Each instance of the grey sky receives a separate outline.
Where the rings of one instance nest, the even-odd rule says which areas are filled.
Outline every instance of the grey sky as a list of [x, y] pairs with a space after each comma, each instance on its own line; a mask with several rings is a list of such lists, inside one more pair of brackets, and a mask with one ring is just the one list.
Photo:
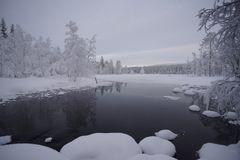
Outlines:
[[191, 57], [191, 52], [198, 52], [199, 44], [205, 33], [197, 31], [199, 21], [196, 15], [200, 9], [204, 7], [208, 8], [212, 6], [214, 0], [0, 0], [0, 16], [5, 18], [6, 24], [19, 24], [28, 32], [36, 36], [50, 37], [54, 45], [59, 45], [62, 49], [64, 42], [65, 24], [70, 20], [77, 22], [79, 29], [79, 34], [84, 37], [90, 37], [97, 33], [97, 56], [104, 55], [105, 59], [121, 60], [124, 65], [146, 65], [155, 64], [178, 63], [184, 62]]

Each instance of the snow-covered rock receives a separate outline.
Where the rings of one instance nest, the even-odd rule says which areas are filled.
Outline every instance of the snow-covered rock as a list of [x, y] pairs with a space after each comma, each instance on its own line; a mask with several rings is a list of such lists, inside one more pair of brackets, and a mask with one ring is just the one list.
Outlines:
[[240, 120], [232, 120], [228, 121], [229, 124], [238, 125], [240, 125]]
[[197, 93], [193, 91], [195, 90], [190, 89], [188, 90], [187, 90], [183, 93], [186, 95], [190, 95], [191, 96], [196, 94]]
[[189, 85], [184, 85], [181, 87], [182, 91], [185, 91], [189, 89], [190, 88]]
[[172, 140], [176, 138], [178, 135], [169, 130], [165, 129], [164, 130], [160, 130], [160, 131], [155, 133], [156, 136], [160, 138], [168, 140]]
[[63, 155], [55, 150], [52, 149], [44, 146], [33, 144], [8, 144], [10, 145], [6, 145], [0, 146], [0, 159], [3, 160], [70, 160]]
[[120, 133], [96, 133], [94, 134], [89, 135], [85, 136], [82, 136], [63, 146], [60, 152], [70, 159], [71, 160], [124, 160], [133, 156], [141, 153], [141, 149], [139, 145], [137, 144], [133, 138], [128, 135]]
[[1, 136], [0, 139], [0, 145], [6, 144], [11, 142], [11, 136], [9, 135], [5, 136]]
[[147, 137], [140, 141], [139, 145], [141, 146], [143, 153], [151, 155], [158, 154], [164, 154], [169, 156], [173, 156], [176, 152], [176, 150], [174, 144], [167, 140], [154, 136], [149, 136], [151, 137]]
[[189, 110], [198, 112], [199, 110], [200, 112], [200, 107], [196, 105], [191, 105], [190, 107], [189, 105]]
[[53, 138], [51, 137], [49, 137], [44, 140], [45, 143], [49, 143], [52, 142]]
[[137, 155], [136, 155], [128, 159], [129, 160], [178, 160], [174, 158], [166, 155], [160, 154], [151, 155], [143, 154], [139, 154]]
[[236, 120], [238, 117], [236, 112], [228, 112], [224, 114], [224, 118], [227, 119]]
[[220, 114], [218, 112], [206, 110], [206, 112], [205, 110], [202, 114], [208, 117], [209, 117], [213, 118], [220, 117]]
[[172, 88], [172, 92], [177, 93], [179, 93], [183, 91], [181, 88], [177, 87], [173, 89]]
[[162, 96], [165, 98], [172, 100], [176, 100], [180, 99], [180, 97], [172, 96]]
[[240, 158], [240, 142], [236, 143], [238, 144], [233, 144], [228, 146], [222, 145], [217, 144], [209, 143], [204, 144], [198, 152], [200, 159], [201, 160], [239, 160]]

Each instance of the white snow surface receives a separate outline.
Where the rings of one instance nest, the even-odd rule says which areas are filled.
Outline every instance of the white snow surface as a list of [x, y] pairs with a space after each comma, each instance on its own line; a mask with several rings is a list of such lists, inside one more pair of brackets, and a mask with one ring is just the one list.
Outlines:
[[44, 140], [45, 143], [49, 143], [52, 142], [53, 138], [51, 137], [49, 137]]
[[189, 105], [189, 110], [197, 112], [200, 111], [200, 107], [196, 105], [191, 105], [190, 107]]
[[56, 89], [76, 89], [88, 87], [93, 87], [105, 85], [109, 85], [111, 83], [104, 81], [98, 80], [98, 84], [96, 84], [94, 77], [90, 78], [78, 78], [76, 82], [70, 80], [70, 79], [66, 77], [62, 77], [58, 76], [60, 77], [55, 77], [41, 78], [37, 77], [19, 78], [0, 78], [0, 101], [4, 102], [10, 99], [15, 99], [17, 96], [27, 94], [39, 92], [44, 91], [52, 91]]
[[7, 136], [1, 136], [0, 139], [0, 145], [6, 144], [11, 142], [11, 136], [9, 135], [5, 135]]
[[162, 154], [170, 156], [175, 156], [173, 155], [177, 152], [176, 151], [174, 144], [167, 140], [154, 136], [149, 136], [151, 137], [147, 137], [140, 141], [139, 144], [141, 146], [143, 153], [151, 155], [158, 154]]
[[171, 100], [175, 100], [173, 101], [180, 99], [180, 97], [172, 96], [163, 96], [163, 97]]
[[201, 77], [186, 75], [176, 74], [172, 75], [162, 74], [120, 74], [116, 75], [96, 75], [97, 79], [99, 79], [107, 81], [124, 82], [128, 82], [145, 83], [151, 83], [170, 84], [182, 85], [186, 84], [195, 85], [199, 85], [210, 86], [211, 84], [211, 82], [222, 79], [222, 77]]
[[217, 144], [209, 143], [204, 144], [198, 152], [200, 159], [198, 160], [239, 160], [240, 158], [240, 141], [236, 144], [232, 144], [228, 146], [222, 145]]
[[232, 120], [236, 120], [238, 117], [236, 112], [234, 112], [228, 111], [230, 112], [226, 112], [224, 115], [224, 118], [227, 119]]
[[126, 160], [178, 160], [174, 158], [166, 155], [160, 154], [151, 155], [143, 154], [140, 154], [136, 155]]
[[183, 91], [181, 88], [177, 87], [173, 89], [172, 88], [172, 92], [177, 93], [179, 93]]
[[190, 90], [187, 90], [183, 93], [186, 95], [191, 95], [191, 96], [196, 94], [196, 92], [192, 89], [188, 89]]
[[141, 154], [141, 149], [139, 145], [137, 144], [133, 138], [128, 135], [120, 133], [97, 133], [89, 135], [85, 136], [82, 136], [63, 146], [60, 152], [70, 159], [71, 160], [123, 160], [127, 159], [137, 154]]
[[176, 138], [178, 135], [167, 129], [162, 129], [164, 130], [160, 130], [160, 131], [155, 133], [156, 136], [160, 138], [168, 140], [172, 140]]
[[3, 160], [70, 160], [63, 155], [55, 150], [51, 149], [51, 148], [39, 145], [33, 144], [11, 144], [7, 145], [4, 145], [0, 146], [0, 159]]
[[220, 117], [220, 114], [219, 113], [214, 111], [207, 110], [203, 112], [202, 113], [202, 114], [208, 117], [214, 118], [219, 117]]

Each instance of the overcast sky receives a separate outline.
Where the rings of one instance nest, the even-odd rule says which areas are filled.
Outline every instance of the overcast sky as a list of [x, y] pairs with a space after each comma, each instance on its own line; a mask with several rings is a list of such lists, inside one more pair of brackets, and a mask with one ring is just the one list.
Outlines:
[[196, 15], [201, 8], [208, 8], [212, 7], [214, 0], [0, 0], [0, 16], [5, 18], [6, 24], [20, 24], [24, 30], [35, 36], [41, 36], [45, 38], [49, 37], [54, 45], [59, 45], [63, 50], [65, 29], [65, 24], [70, 20], [75, 21], [79, 27], [79, 35], [85, 37], [90, 37], [97, 34], [97, 56], [103, 55], [105, 59], [121, 60], [122, 64], [131, 66], [142, 65], [182, 63], [191, 58], [191, 52], [198, 52], [199, 44], [205, 33], [197, 31], [198, 27], [199, 21]]

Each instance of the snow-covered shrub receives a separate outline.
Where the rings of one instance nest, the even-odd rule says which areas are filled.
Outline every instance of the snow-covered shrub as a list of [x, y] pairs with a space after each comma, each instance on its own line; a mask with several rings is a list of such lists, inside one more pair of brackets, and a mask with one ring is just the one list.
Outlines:
[[238, 80], [219, 80], [221, 81], [216, 81], [208, 90], [205, 96], [205, 102], [207, 106], [207, 110], [211, 107], [222, 114], [223, 114], [229, 111], [235, 111], [237, 114], [239, 119], [240, 115], [240, 81]]

